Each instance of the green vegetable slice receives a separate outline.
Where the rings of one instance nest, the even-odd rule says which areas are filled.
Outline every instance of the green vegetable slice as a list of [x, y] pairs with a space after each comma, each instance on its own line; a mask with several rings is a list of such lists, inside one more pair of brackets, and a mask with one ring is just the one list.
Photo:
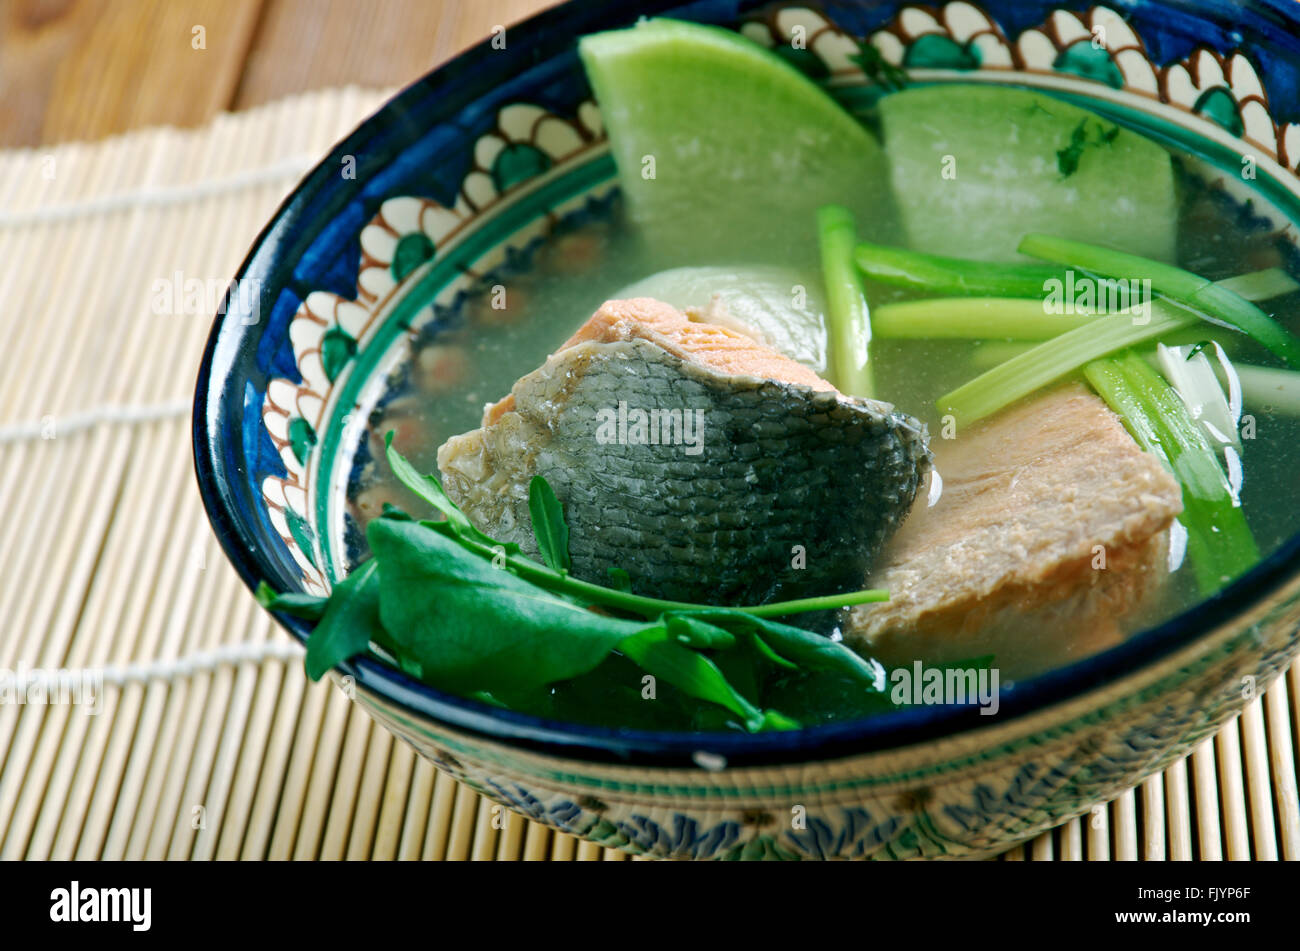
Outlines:
[[731, 250], [727, 235], [745, 241], [748, 261], [772, 264], [812, 263], [813, 215], [822, 204], [844, 202], [877, 237], [889, 233], [895, 219], [883, 151], [867, 129], [822, 88], [771, 50], [737, 33], [717, 26], [653, 17], [631, 27], [584, 36], [578, 42], [579, 55], [598, 104], [631, 220], [641, 238], [662, 261], [694, 265], [725, 262]]
[[[1016, 240], [1027, 232], [1054, 231], [1082, 241], [1114, 241], [1127, 250], [1163, 260], [1175, 259], [1179, 196], [1168, 149], [1137, 132], [1102, 124], [1097, 115], [1040, 90], [1019, 89], [998, 83], [940, 83], [912, 86], [881, 98], [878, 109], [895, 195], [908, 237], [905, 244], [934, 253], [999, 262], [1016, 260]], [[1021, 296], [992, 290], [996, 296]]]

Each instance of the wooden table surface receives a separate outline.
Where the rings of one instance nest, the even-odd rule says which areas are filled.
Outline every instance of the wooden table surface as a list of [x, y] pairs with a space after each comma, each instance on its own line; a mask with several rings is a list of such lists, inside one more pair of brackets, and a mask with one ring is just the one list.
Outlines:
[[554, 0], [0, 0], [0, 148], [31, 147], [73, 140], [93, 140], [140, 127], [158, 125], [196, 126], [220, 112], [246, 108], [307, 90], [352, 84], [378, 88], [404, 85], [461, 50], [551, 4]]

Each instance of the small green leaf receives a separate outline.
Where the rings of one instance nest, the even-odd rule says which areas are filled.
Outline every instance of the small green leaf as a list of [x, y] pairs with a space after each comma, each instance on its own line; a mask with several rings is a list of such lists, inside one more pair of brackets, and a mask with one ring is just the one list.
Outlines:
[[646, 623], [598, 614], [560, 594], [543, 589], [460, 545], [448, 523], [418, 523], [376, 518], [367, 526], [367, 540], [380, 566], [379, 616], [396, 653], [418, 662], [424, 679], [438, 687], [462, 693], [484, 689], [500, 699], [591, 671], [627, 637], [646, 629]]
[[669, 634], [679, 642], [689, 647], [700, 650], [723, 650], [733, 647], [735, 643], [735, 636], [723, 628], [688, 614], [675, 612], [664, 615], [664, 620]]
[[669, 634], [667, 625], [658, 625], [623, 640], [618, 649], [645, 670], [671, 684], [688, 695], [720, 705], [740, 717], [751, 733], [761, 729], [764, 722], [764, 713], [734, 689], [720, 670], [708, 657], [679, 643]]
[[565, 522], [561, 503], [544, 477], [535, 474], [529, 484], [529, 508], [534, 536], [545, 564], [556, 571], [567, 572], [570, 568], [569, 545], [569, 530]]
[[403, 485], [444, 514], [456, 535], [491, 546], [498, 544], [495, 540], [480, 531], [470, 523], [469, 519], [449, 497], [439, 481], [431, 475], [423, 475], [392, 446], [393, 432], [389, 431], [385, 436], [386, 457], [394, 475]]
[[623, 593], [631, 593], [631, 581], [628, 572], [620, 568], [614, 567], [609, 567], [607, 571], [612, 588]]
[[308, 639], [305, 663], [307, 674], [313, 680], [318, 680], [330, 669], [358, 654], [367, 651], [372, 640], [384, 641], [379, 614], [379, 580], [376, 561], [371, 559], [361, 565], [336, 586], [319, 622]]
[[805, 673], [826, 672], [846, 676], [875, 692], [883, 692], [887, 684], [885, 669], [877, 661], [865, 659], [841, 643], [819, 634], [779, 622], [726, 608], [713, 608], [691, 612], [694, 616], [725, 627], [733, 632], [761, 635], [765, 646], [785, 659], [794, 663]]
[[412, 516], [400, 508], [385, 500], [380, 517], [403, 521], [412, 521]]
[[267, 610], [318, 622], [323, 615], [329, 599], [323, 597], [301, 593], [277, 593], [264, 581], [260, 581], [254, 594], [257, 600]]
[[1097, 147], [1112, 145], [1121, 131], [1118, 126], [1113, 126], [1108, 130], [1099, 122], [1094, 121], [1090, 117], [1086, 117], [1072, 130], [1070, 144], [1057, 152], [1058, 169], [1063, 179], [1069, 177], [1077, 171], [1083, 154], [1089, 146]]
[[776, 666], [791, 670], [799, 670], [798, 665], [777, 654], [766, 642], [763, 638], [756, 633], [752, 633], [751, 636], [754, 644], [759, 653]]

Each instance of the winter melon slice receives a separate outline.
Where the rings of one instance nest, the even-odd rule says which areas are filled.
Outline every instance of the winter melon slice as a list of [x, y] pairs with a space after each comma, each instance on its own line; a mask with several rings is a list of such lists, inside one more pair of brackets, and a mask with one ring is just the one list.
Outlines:
[[840, 203], [853, 209], [865, 236], [894, 237], [887, 170], [881, 147], [867, 130], [816, 84], [776, 54], [739, 34], [717, 27], [667, 19], [651, 19], [630, 28], [589, 35], [580, 40], [579, 51], [607, 132], [631, 218], [664, 264], [766, 260], [770, 263], [816, 260], [815, 213], [821, 204]]
[[910, 246], [934, 254], [990, 260], [1016, 260], [1016, 246], [1026, 232], [1042, 232], [1110, 246], [1155, 259], [1173, 261], [1176, 248], [1177, 201], [1170, 155], [1156, 143], [1093, 114], [1045, 94], [1005, 87], [968, 84], [942, 84], [911, 88], [882, 98], [879, 108], [896, 200]]

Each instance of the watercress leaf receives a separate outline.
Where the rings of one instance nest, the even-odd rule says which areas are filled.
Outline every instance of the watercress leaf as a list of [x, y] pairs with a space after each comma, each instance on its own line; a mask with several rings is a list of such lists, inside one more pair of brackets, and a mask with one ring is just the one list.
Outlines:
[[262, 606], [271, 611], [318, 622], [324, 613], [328, 599], [324, 597], [302, 593], [277, 593], [264, 581], [260, 581], [255, 592], [255, 597]]
[[1057, 158], [1058, 170], [1062, 178], [1067, 178], [1074, 174], [1078, 168], [1082, 151], [1081, 147], [1072, 145], [1056, 152]]
[[775, 652], [758, 633], [751, 632], [750, 636], [757, 652], [775, 666], [790, 670], [799, 670], [798, 665]]
[[620, 644], [619, 650], [649, 673], [671, 684], [688, 695], [720, 705], [740, 717], [751, 732], [759, 729], [763, 722], [763, 712], [734, 689], [719, 669], [708, 657], [679, 643], [669, 631], [667, 623], [654, 626], [627, 638]]
[[422, 524], [379, 519], [369, 524], [366, 536], [380, 567], [380, 618], [396, 651], [416, 659], [428, 683], [459, 693], [487, 690], [498, 698], [577, 676], [593, 669], [624, 639], [647, 628], [645, 622], [615, 618], [595, 613], [582, 604], [543, 589], [469, 551], [447, 535]]
[[379, 586], [376, 561], [370, 558], [334, 587], [322, 617], [308, 638], [305, 664], [308, 677], [318, 681], [327, 671], [350, 658], [367, 650], [372, 640], [381, 640], [383, 636], [379, 619]]
[[762, 720], [758, 732], [801, 729], [802, 725], [798, 720], [787, 716], [774, 709], [763, 710]]
[[529, 508], [533, 532], [544, 563], [553, 570], [567, 572], [570, 568], [569, 545], [569, 530], [565, 521], [561, 504], [547, 480], [540, 475], [534, 475], [529, 484]]
[[690, 648], [723, 650], [735, 646], [735, 636], [725, 629], [689, 614], [665, 613], [664, 620], [668, 633], [679, 642]]
[[859, 52], [849, 56], [850, 61], [860, 66], [868, 77], [878, 84], [889, 90], [900, 90], [907, 84], [908, 76], [904, 69], [886, 60], [874, 45], [866, 41], [858, 41]]
[[472, 525], [468, 518], [450, 498], [435, 476], [422, 474], [392, 446], [393, 433], [389, 431], [385, 436], [386, 458], [395, 477], [408, 489], [443, 513], [455, 534], [489, 545], [496, 545], [496, 541]]
[[769, 619], [756, 617], [747, 613], [723, 608], [714, 608], [691, 613], [733, 631], [761, 635], [766, 646], [785, 659], [794, 663], [804, 672], [836, 672], [878, 692], [884, 692], [887, 683], [885, 668], [877, 661], [864, 658], [841, 643], [819, 634]]
[[386, 501], [383, 505], [381, 516], [382, 517], [400, 520], [411, 520], [412, 517], [402, 509]]

